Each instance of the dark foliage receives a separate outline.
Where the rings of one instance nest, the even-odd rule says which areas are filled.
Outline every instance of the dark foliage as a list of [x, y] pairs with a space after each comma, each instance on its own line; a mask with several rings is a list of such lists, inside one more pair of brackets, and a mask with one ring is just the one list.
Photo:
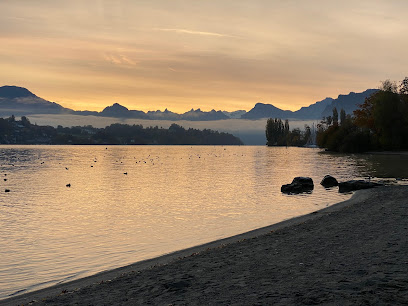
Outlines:
[[367, 99], [363, 105], [354, 113], [356, 125], [363, 129], [368, 130], [374, 143], [379, 146], [380, 149], [389, 150], [404, 150], [408, 149], [408, 94], [398, 93], [391, 91], [380, 91]]
[[326, 148], [331, 151], [342, 152], [363, 152], [368, 150], [371, 148], [370, 143], [370, 135], [365, 131], [359, 128], [355, 125], [351, 116], [347, 115], [344, 121], [339, 125], [331, 124], [333, 125], [328, 125], [327, 122], [323, 121], [318, 125], [317, 134], [316, 140], [319, 147]]
[[340, 112], [341, 121], [339, 126], [333, 119], [336, 115], [334, 110], [331, 118], [324, 118], [318, 126], [317, 140], [317, 144], [332, 151], [345, 152], [362, 152], [372, 150], [408, 150], [408, 97], [406, 90], [408, 82], [406, 77], [401, 83], [399, 92], [396, 83], [388, 80], [384, 81], [380, 89], [365, 100], [354, 113], [354, 117], [344, 115], [343, 111]]
[[113, 124], [104, 128], [95, 128], [89, 125], [84, 127], [76, 126], [71, 128], [59, 126], [56, 128], [49, 126], [39, 126], [31, 124], [29, 120], [23, 116], [19, 122], [13, 116], [6, 119], [0, 118], [0, 144], [114, 144], [145, 145], [151, 144], [168, 145], [242, 145], [240, 139], [230, 134], [206, 129], [202, 130], [192, 129], [185, 129], [177, 124], [173, 124], [167, 129], [157, 127], [159, 126], [145, 128], [141, 125]]
[[304, 146], [307, 142], [311, 135], [311, 131], [309, 126], [305, 125], [305, 132], [302, 132], [298, 127], [290, 131], [289, 122], [287, 119], [284, 124], [281, 119], [277, 118], [273, 119], [269, 118], [266, 125], [266, 137], [268, 146]]

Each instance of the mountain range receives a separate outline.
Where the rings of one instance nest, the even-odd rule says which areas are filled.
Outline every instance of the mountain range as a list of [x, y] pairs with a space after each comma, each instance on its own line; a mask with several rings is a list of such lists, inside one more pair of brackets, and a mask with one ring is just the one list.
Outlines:
[[13, 114], [19, 116], [34, 114], [68, 114], [88, 116], [90, 115], [104, 117], [131, 118], [157, 120], [174, 120], [205, 121], [235, 119], [244, 119], [255, 120], [265, 118], [276, 118], [306, 120], [320, 120], [324, 116], [329, 116], [335, 106], [338, 110], [343, 109], [350, 115], [365, 99], [376, 91], [376, 89], [369, 89], [360, 93], [356, 93], [352, 92], [346, 95], [339, 95], [336, 99], [328, 98], [295, 111], [283, 110], [276, 107], [271, 104], [257, 103], [250, 111], [240, 110], [232, 112], [211, 110], [210, 112], [201, 111], [201, 109], [191, 110], [182, 114], [175, 113], [166, 109], [163, 111], [158, 110], [145, 112], [137, 110], [131, 110], [117, 103], [106, 107], [101, 112], [93, 111], [77, 111], [64, 107], [57, 103], [48, 101], [37, 96], [25, 88], [14, 86], [2, 86], [0, 89], [0, 114], [3, 116], [9, 116]]

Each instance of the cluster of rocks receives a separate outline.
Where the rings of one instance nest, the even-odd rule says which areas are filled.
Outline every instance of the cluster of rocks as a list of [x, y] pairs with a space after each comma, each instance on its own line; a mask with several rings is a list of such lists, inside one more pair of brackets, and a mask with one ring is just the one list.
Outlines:
[[[339, 192], [349, 192], [358, 190], [371, 188], [383, 185], [378, 183], [362, 180], [351, 180], [339, 183], [336, 178], [327, 174], [322, 180], [320, 184], [325, 188], [329, 188], [337, 186], [339, 187]], [[314, 184], [312, 178], [308, 177], [295, 177], [291, 184], [282, 185], [281, 192], [289, 194], [296, 194], [306, 192], [311, 192], [314, 188]]]

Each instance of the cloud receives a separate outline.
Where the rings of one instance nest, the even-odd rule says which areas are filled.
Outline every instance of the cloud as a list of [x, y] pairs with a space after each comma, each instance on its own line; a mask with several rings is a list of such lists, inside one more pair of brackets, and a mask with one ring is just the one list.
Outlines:
[[109, 62], [116, 65], [126, 65], [135, 66], [137, 63], [124, 55], [120, 54], [109, 54], [107, 53], [103, 55], [104, 59]]
[[309, 1], [296, 0], [286, 1], [257, 0], [253, 1], [200, 1], [178, 0], [138, 1], [128, 0], [118, 1], [82, 0], [60, 1], [46, 0], [38, 1], [24, 0], [18, 1], [2, 0], [0, 7], [0, 84], [13, 84], [27, 87], [49, 100], [71, 103], [71, 107], [77, 109], [98, 109], [114, 102], [124, 103], [131, 108], [151, 109], [167, 107], [180, 112], [193, 108], [249, 109], [257, 102], [271, 103], [282, 108], [294, 110], [329, 96], [334, 97], [341, 93], [358, 92], [377, 85], [379, 80], [387, 78], [401, 80], [405, 75], [408, 59], [405, 54], [408, 47], [408, 40], [401, 39], [408, 30], [408, 23], [405, 14], [408, 7], [408, 1], [371, 1], [369, 6], [365, 1], [358, 2], [347, 0], [339, 2], [321, 0]]
[[166, 32], [172, 32], [184, 34], [199, 35], [205, 36], [224, 37], [229, 37], [231, 38], [236, 36], [212, 32], [200, 31], [196, 31], [184, 29], [170, 28], [160, 28], [155, 30]]

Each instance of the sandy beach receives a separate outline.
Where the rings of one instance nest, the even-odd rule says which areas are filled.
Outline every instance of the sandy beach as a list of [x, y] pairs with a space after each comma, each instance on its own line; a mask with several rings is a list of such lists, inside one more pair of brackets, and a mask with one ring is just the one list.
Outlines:
[[330, 305], [395, 305], [408, 304], [408, 186], [393, 186], [359, 191], [349, 200], [316, 212], [243, 234], [138, 263], [108, 272], [1, 301], [0, 305], [20, 305], [24, 304], [45, 305], [195, 305], [231, 304], [252, 305], [303, 305], [319, 304]]

